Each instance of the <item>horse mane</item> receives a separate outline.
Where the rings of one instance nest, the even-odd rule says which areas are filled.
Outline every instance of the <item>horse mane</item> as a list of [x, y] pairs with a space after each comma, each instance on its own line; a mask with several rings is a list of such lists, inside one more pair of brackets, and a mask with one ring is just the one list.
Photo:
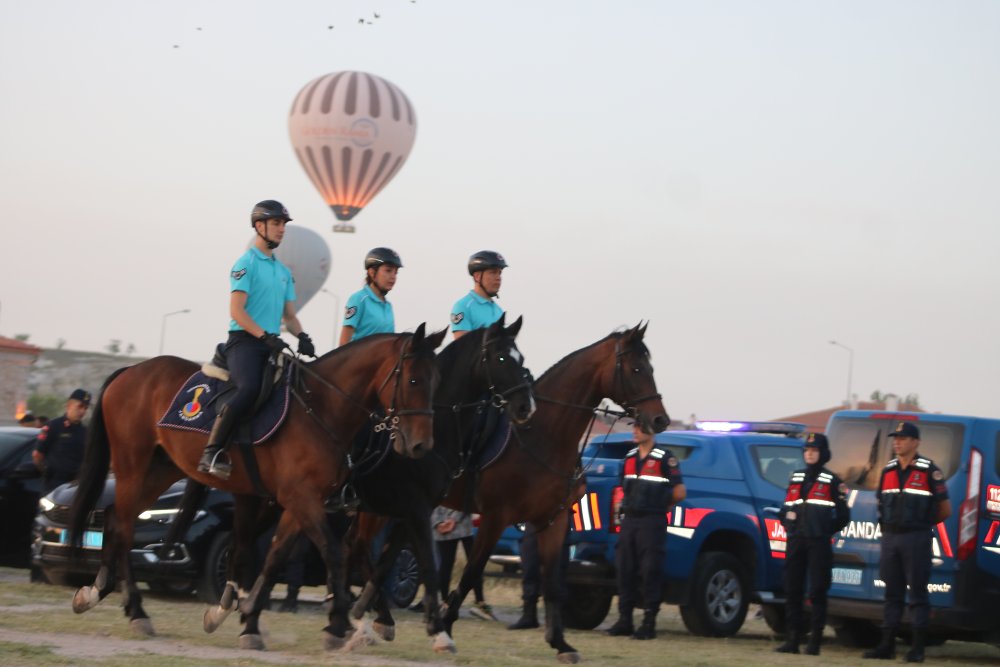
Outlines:
[[367, 344], [373, 343], [379, 340], [391, 337], [398, 337], [406, 335], [412, 336], [412, 332], [408, 332], [403, 334], [391, 334], [387, 333], [373, 334], [336, 348], [328, 352], [313, 360], [300, 362], [307, 366], [311, 366], [355, 346], [363, 347]]
[[[615, 331], [607, 336], [583, 348], [570, 352], [546, 370], [535, 381], [536, 384], [544, 380], [549, 374], [554, 372], [567, 363], [574, 357], [604, 343], [610, 339], [621, 339], [628, 331]], [[633, 339], [631, 344], [637, 346], [639, 352], [648, 358], [651, 356], [648, 348], [642, 340], [637, 341]]]

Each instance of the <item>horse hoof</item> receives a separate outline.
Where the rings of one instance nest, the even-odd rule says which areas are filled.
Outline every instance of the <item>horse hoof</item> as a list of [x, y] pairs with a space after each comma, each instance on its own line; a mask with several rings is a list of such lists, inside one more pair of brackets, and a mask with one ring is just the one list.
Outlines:
[[579, 653], [575, 651], [571, 652], [557, 653], [557, 662], [564, 664], [575, 664], [581, 662], [581, 657]]
[[265, 650], [265, 646], [260, 634], [245, 634], [239, 636], [239, 648], [242, 650], [254, 650], [261, 651]]
[[130, 630], [134, 635], [147, 637], [154, 636], [155, 634], [151, 621], [147, 618], [139, 618], [130, 620]]
[[395, 640], [395, 624], [385, 624], [377, 622], [374, 622], [372, 628], [375, 633], [382, 639], [387, 642]]
[[99, 594], [94, 586], [87, 586], [79, 589], [74, 595], [72, 602], [73, 611], [78, 614], [83, 613], [96, 606], [100, 599]]
[[457, 651], [455, 643], [447, 632], [442, 631], [436, 635], [432, 647], [435, 653], [456, 653]]
[[345, 644], [345, 637], [338, 637], [326, 631], [322, 632], [324, 650], [329, 651], [341, 650]]
[[374, 645], [376, 642], [375, 638], [367, 632], [365, 628], [359, 628], [345, 644], [343, 650], [343, 651], [348, 652], [364, 647]]

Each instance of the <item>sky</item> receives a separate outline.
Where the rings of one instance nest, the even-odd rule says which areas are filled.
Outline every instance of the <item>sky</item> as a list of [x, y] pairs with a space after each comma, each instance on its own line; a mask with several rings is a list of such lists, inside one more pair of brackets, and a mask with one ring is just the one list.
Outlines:
[[[913, 394], [931, 411], [1000, 417], [1000, 186], [1000, 3], [984, 1], [775, 1], [417, 0], [264, 2], [260, 0], [53, 0], [0, 4], [0, 168], [5, 226], [0, 274], [0, 335], [28, 334], [36, 345], [100, 351], [114, 338], [145, 356], [164, 352], [201, 360], [227, 335], [229, 270], [250, 238], [249, 211], [258, 199], [279, 199], [298, 223], [320, 233], [331, 248], [332, 268], [325, 289], [302, 308], [299, 319], [323, 352], [331, 348], [344, 300], [362, 286], [364, 252], [382, 244], [399, 251], [405, 266], [391, 295], [399, 330], [447, 327], [451, 305], [471, 287], [465, 261], [477, 249], [497, 249], [509, 260], [499, 303], [511, 315], [525, 317], [519, 345], [536, 376], [559, 359], [621, 327], [649, 321], [647, 339], [665, 405], [675, 419], [767, 419], [835, 406], [850, 392]], [[334, 217], [301, 169], [288, 142], [287, 114], [298, 89], [318, 75], [358, 69], [385, 77], [405, 92], [417, 111], [417, 137], [410, 157], [393, 181], [354, 219], [357, 234], [333, 234]]]

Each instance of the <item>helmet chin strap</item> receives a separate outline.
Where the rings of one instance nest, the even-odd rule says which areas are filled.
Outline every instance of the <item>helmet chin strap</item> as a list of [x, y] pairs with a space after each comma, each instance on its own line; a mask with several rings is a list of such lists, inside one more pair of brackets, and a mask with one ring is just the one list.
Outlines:
[[475, 282], [489, 298], [498, 298], [498, 292], [491, 292], [486, 289], [482, 282], [482, 272], [479, 272], [479, 278]]
[[[276, 249], [280, 244], [280, 242], [273, 241], [268, 238], [265, 234], [260, 232], [255, 225], [255, 230], [258, 236], [264, 240], [268, 248], [272, 250]], [[266, 220], [265, 222], [265, 230], [266, 228]]]

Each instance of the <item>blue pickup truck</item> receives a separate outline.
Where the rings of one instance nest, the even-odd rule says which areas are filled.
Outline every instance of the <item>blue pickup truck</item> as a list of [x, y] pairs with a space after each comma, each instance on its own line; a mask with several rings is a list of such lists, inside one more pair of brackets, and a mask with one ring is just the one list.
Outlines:
[[[766, 621], [777, 631], [783, 630], [782, 573], [787, 540], [778, 517], [790, 473], [802, 466], [801, 450], [805, 427], [799, 424], [771, 422], [703, 422], [693, 431], [668, 431], [656, 435], [656, 442], [668, 447], [680, 461], [688, 498], [670, 511], [664, 572], [663, 602], [680, 605], [683, 621], [692, 633], [705, 636], [731, 636], [741, 629], [750, 601], [762, 602]], [[614, 551], [619, 529], [617, 509], [623, 495], [619, 482], [623, 458], [633, 446], [627, 433], [594, 438], [582, 452], [587, 478], [587, 493], [574, 505], [569, 538], [571, 557], [567, 576], [568, 598], [563, 615], [569, 628], [592, 629], [604, 621], [616, 593]], [[516, 528], [509, 528], [494, 560], [509, 566], [516, 561]]]

